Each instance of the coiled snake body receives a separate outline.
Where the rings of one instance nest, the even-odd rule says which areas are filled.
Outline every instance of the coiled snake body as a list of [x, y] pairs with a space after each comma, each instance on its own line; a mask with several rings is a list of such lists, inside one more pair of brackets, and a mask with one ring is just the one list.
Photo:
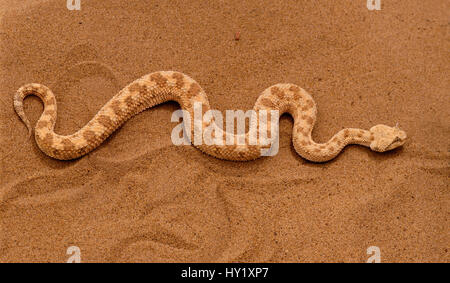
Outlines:
[[[46, 154], [56, 159], [67, 160], [78, 158], [88, 153], [97, 147], [113, 132], [131, 117], [146, 109], [170, 100], [178, 102], [182, 108], [194, 117], [194, 103], [200, 103], [204, 112], [210, 109], [209, 103], [205, 93], [198, 83], [183, 73], [171, 71], [159, 71], [144, 76], [131, 83], [109, 100], [93, 118], [85, 126], [75, 133], [67, 136], [58, 135], [54, 131], [57, 114], [57, 109], [55, 96], [49, 88], [40, 84], [28, 84], [19, 88], [14, 97], [14, 107], [16, 112], [28, 128], [30, 134], [32, 129], [23, 109], [23, 99], [29, 95], [36, 95], [44, 102], [44, 110], [35, 127], [35, 139], [40, 149]], [[330, 160], [337, 156], [347, 144], [359, 144], [380, 152], [390, 150], [403, 145], [406, 139], [406, 133], [397, 128], [383, 125], [377, 125], [368, 130], [349, 128], [344, 129], [335, 134], [327, 143], [317, 143], [312, 140], [311, 135], [316, 119], [316, 106], [312, 97], [303, 89], [293, 84], [277, 84], [264, 90], [257, 100], [254, 107], [255, 113], [264, 110], [278, 110], [279, 116], [287, 112], [294, 118], [293, 137], [294, 150], [304, 158], [316, 162], [322, 162]], [[205, 153], [221, 159], [241, 161], [252, 160], [260, 157], [265, 145], [253, 144], [249, 142], [249, 133], [246, 133], [244, 144], [234, 144], [210, 145], [203, 143], [195, 146]], [[200, 127], [206, 128], [210, 126], [212, 122], [202, 122]], [[191, 136], [195, 135], [195, 123], [191, 123]], [[222, 136], [223, 131], [218, 126], [216, 135]], [[231, 135], [233, 140], [237, 140], [237, 135], [227, 133], [223, 136]]]

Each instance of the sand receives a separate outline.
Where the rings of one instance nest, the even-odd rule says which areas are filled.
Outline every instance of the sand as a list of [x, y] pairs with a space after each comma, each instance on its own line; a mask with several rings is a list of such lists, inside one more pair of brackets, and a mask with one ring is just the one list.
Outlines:
[[[449, 262], [450, 103], [449, 2], [444, 0], [382, 1], [382, 11], [368, 11], [365, 1], [210, 1], [124, 1], [82, 0], [82, 11], [68, 11], [64, 1], [1, 1], [0, 58], [0, 262], [65, 262], [69, 257], [65, 251], [72, 245], [80, 248], [82, 262], [364, 262], [368, 260], [367, 247], [379, 246], [382, 262]], [[192, 76], [206, 91], [213, 108], [223, 111], [230, 109], [251, 109], [260, 92], [274, 83], [288, 82], [300, 85], [312, 94], [318, 106], [318, 121], [312, 137], [323, 142], [344, 127], [369, 128], [375, 124], [400, 125], [410, 138], [402, 149], [383, 154], [358, 146], [349, 146], [333, 161], [323, 164], [307, 162], [297, 155], [291, 143], [293, 122], [291, 116], [283, 116], [280, 123], [280, 150], [276, 156], [243, 163], [217, 160], [190, 146], [173, 146], [169, 135], [176, 124], [170, 121], [171, 113], [180, 107], [175, 103], [168, 103], [146, 111], [131, 119], [94, 152], [76, 161], [57, 161], [45, 156], [28, 136], [12, 107], [13, 93], [23, 84], [37, 82], [49, 86], [56, 94], [58, 106], [57, 134], [71, 134], [86, 124], [107, 101], [128, 83], [143, 75], [158, 70], [177, 70]], [[25, 111], [34, 125], [44, 108], [39, 100], [33, 96], [25, 101]], [[240, 41], [233, 39], [240, 31]]]

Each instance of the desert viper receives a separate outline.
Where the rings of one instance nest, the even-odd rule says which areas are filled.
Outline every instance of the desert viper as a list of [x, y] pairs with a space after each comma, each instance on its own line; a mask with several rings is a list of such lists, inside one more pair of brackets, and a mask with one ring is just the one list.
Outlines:
[[[194, 103], [201, 103], [203, 113], [210, 109], [208, 99], [204, 91], [197, 82], [183, 73], [171, 71], [159, 71], [144, 76], [131, 83], [110, 99], [86, 125], [74, 134], [65, 136], [56, 134], [54, 130], [57, 114], [57, 109], [55, 96], [49, 88], [41, 84], [32, 83], [21, 87], [16, 93], [14, 99], [14, 107], [16, 112], [27, 127], [30, 135], [32, 128], [24, 112], [23, 105], [24, 98], [29, 95], [36, 95], [44, 102], [44, 110], [35, 127], [35, 139], [40, 149], [46, 154], [56, 159], [65, 160], [75, 159], [88, 153], [97, 147], [113, 132], [131, 117], [146, 109], [170, 100], [178, 102], [182, 108], [190, 113], [194, 118]], [[347, 144], [358, 144], [370, 147], [373, 151], [382, 152], [394, 149], [404, 144], [406, 137], [405, 132], [397, 128], [384, 125], [377, 125], [368, 130], [349, 128], [344, 129], [335, 134], [327, 143], [317, 143], [312, 140], [311, 135], [316, 119], [316, 106], [312, 97], [303, 89], [293, 84], [276, 84], [264, 90], [257, 100], [253, 109], [257, 112], [263, 110], [278, 110], [278, 115], [288, 112], [294, 118], [293, 135], [293, 141], [294, 147], [298, 154], [304, 158], [314, 162], [324, 162], [332, 159], [337, 156]], [[200, 144], [195, 146], [205, 153], [221, 159], [241, 161], [252, 160], [260, 157], [264, 145], [250, 143], [246, 132], [244, 144], [231, 144], [216, 145]], [[211, 126], [212, 121], [199, 123], [204, 128]], [[192, 136], [196, 135], [194, 131], [195, 123], [191, 123]], [[238, 135], [230, 134], [234, 139]]]

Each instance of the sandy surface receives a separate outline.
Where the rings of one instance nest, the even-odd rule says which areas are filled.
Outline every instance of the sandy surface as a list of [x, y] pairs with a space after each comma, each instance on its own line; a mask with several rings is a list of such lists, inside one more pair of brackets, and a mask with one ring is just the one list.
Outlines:
[[[82, 262], [196, 262], [200, 261], [251, 262], [366, 262], [368, 246], [379, 246], [382, 262], [449, 262], [449, 239], [450, 83], [449, 2], [444, 0], [383, 1], [382, 11], [368, 11], [365, 1], [211, 1], [125, 1], [82, 0], [82, 11], [67, 11], [64, 1], [45, 1], [1, 1], [0, 58], [0, 262], [37, 261], [66, 262], [66, 248], [74, 245], [80, 248]], [[221, 161], [205, 155], [191, 146], [173, 146], [169, 135], [176, 124], [169, 121], [178, 104], [168, 103], [142, 113], [130, 120], [94, 152], [76, 161], [65, 162], [53, 160], [39, 151], [34, 140], [26, 140], [26, 130], [15, 114], [12, 105], [13, 94], [23, 83], [38, 82], [47, 85], [56, 93], [58, 105], [57, 133], [68, 134], [80, 128], [92, 118], [102, 105], [128, 83], [143, 75], [158, 70], [176, 70], [191, 75], [206, 90], [213, 108], [223, 111], [227, 109], [251, 109], [261, 91], [275, 83], [290, 82], [301, 86], [312, 94], [318, 105], [318, 121], [313, 137], [323, 142], [343, 127], [369, 128], [378, 123], [393, 125], [398, 122], [411, 138], [403, 148], [386, 154], [374, 153], [360, 146], [350, 146], [332, 162], [321, 164], [308, 163], [296, 154], [291, 143], [292, 118], [283, 115], [280, 124], [280, 150], [277, 156], [244, 163]], [[26, 113], [34, 124], [41, 114], [43, 104], [33, 96], [25, 102]], [[239, 42], [233, 39], [237, 30], [241, 35]], [[84, 61], [95, 61], [91, 64], [79, 64]]]

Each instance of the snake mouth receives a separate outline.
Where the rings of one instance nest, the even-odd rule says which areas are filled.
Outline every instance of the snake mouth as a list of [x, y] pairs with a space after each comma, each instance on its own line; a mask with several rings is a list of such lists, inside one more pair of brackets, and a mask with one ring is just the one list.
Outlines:
[[399, 147], [403, 145], [406, 141], [407, 137], [405, 132], [401, 131], [395, 138], [391, 144], [385, 149], [387, 150], [391, 150]]

